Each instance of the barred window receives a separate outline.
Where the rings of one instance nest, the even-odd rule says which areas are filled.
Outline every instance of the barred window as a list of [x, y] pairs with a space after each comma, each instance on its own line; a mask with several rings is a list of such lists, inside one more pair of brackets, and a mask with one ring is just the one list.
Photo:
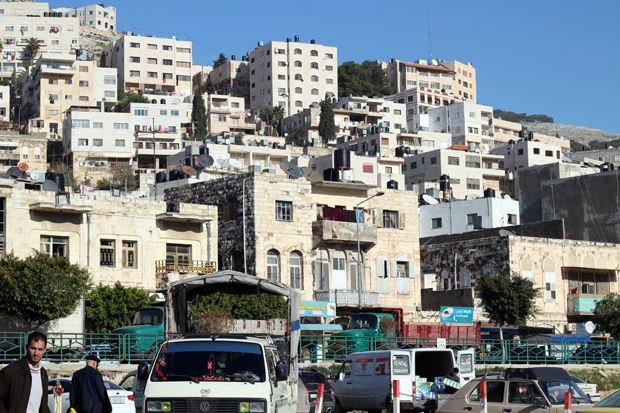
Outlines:
[[292, 202], [284, 201], [276, 201], [276, 220], [283, 221], [292, 221]]

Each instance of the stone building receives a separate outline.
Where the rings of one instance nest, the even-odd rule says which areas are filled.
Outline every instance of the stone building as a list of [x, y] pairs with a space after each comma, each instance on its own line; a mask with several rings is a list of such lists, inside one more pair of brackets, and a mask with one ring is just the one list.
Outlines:
[[4, 167], [3, 173], [12, 166], [16, 166], [21, 163], [27, 164], [28, 168], [26, 172], [30, 173], [34, 170], [45, 171], [47, 166], [47, 136], [45, 133], [39, 134], [22, 135], [17, 131], [0, 131], [0, 166]]
[[[339, 307], [376, 306], [403, 307], [408, 317], [416, 317], [415, 307], [419, 304], [419, 253], [417, 211], [417, 194], [407, 191], [385, 190], [385, 195], [372, 197], [377, 194], [377, 186], [357, 183], [335, 182], [311, 183], [303, 178], [295, 180], [267, 173], [255, 173], [242, 174], [170, 189], [166, 193], [166, 203], [184, 202], [198, 204], [213, 204], [218, 206], [218, 261], [220, 270], [229, 269], [244, 271], [265, 278], [282, 281], [299, 289], [302, 299], [336, 302]], [[358, 227], [363, 267], [361, 289], [357, 274], [357, 233]], [[355, 208], [359, 206], [368, 210], [363, 213], [363, 222], [357, 226]]]

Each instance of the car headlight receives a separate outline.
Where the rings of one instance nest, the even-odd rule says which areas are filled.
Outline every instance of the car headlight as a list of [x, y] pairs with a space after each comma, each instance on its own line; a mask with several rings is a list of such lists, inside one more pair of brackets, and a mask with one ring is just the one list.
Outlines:
[[261, 401], [262, 402], [251, 402], [250, 405], [250, 410], [248, 410], [252, 413], [256, 413], [263, 412], [265, 411], [265, 402]]
[[249, 412], [249, 402], [240, 402], [239, 407], [240, 412], [245, 413], [245, 412]]
[[167, 401], [150, 401], [147, 403], [146, 410], [148, 412], [169, 412], [172, 410], [171, 407], [171, 402]]

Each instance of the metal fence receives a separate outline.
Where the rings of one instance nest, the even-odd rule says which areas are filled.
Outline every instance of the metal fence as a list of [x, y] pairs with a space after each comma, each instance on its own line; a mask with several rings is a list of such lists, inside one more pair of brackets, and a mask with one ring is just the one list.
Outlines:
[[[553, 342], [546, 340], [514, 340], [460, 339], [446, 338], [445, 347], [454, 351], [469, 349], [475, 349], [476, 364], [620, 364], [620, 342], [574, 341]], [[89, 354], [97, 355], [103, 361], [115, 363], [136, 363], [153, 358], [163, 337], [153, 334], [105, 334], [49, 333], [47, 349], [44, 359], [53, 362], [76, 362], [82, 360]], [[437, 348], [437, 338], [414, 338], [410, 337], [392, 338], [365, 338], [307, 335], [302, 335], [300, 341], [299, 362], [340, 362], [353, 352], [373, 350], [394, 349]], [[24, 356], [27, 337], [27, 333], [0, 333], [0, 363], [11, 362]]]

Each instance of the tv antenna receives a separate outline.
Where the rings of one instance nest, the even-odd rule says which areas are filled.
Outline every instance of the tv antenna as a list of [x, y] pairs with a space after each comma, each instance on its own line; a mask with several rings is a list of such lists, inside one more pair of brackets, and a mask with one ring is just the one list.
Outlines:
[[432, 14], [428, 13], [428, 32], [429, 52], [429, 60], [428, 64], [431, 65], [432, 65], [432, 47], [431, 34], [432, 36], [431, 27], [431, 15]]

